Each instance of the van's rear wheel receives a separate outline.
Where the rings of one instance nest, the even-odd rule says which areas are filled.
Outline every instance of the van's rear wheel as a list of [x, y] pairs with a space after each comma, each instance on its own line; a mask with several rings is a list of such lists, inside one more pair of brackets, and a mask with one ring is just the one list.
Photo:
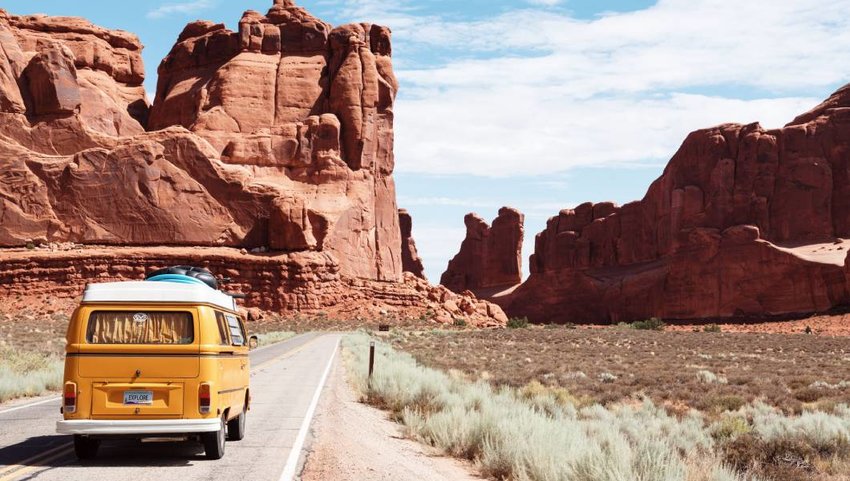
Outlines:
[[91, 438], [80, 435], [74, 435], [74, 448], [77, 458], [82, 460], [95, 458], [98, 452], [100, 445], [100, 440], [91, 439]]
[[226, 419], [224, 414], [220, 421], [220, 430], [213, 432], [203, 433], [201, 437], [205, 452], [206, 459], [215, 460], [221, 459], [224, 455], [225, 450], [226, 424]]
[[230, 441], [240, 441], [245, 437], [246, 419], [246, 413], [247, 409], [243, 408], [242, 412], [238, 416], [227, 423], [227, 439]]

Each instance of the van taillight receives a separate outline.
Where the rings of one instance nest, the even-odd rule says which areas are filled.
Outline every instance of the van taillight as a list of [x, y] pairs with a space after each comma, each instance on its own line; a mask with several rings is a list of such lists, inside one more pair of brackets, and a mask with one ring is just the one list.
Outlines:
[[211, 388], [209, 383], [203, 383], [199, 385], [199, 413], [206, 414], [210, 412], [211, 400]]
[[64, 386], [63, 403], [65, 413], [75, 413], [77, 408], [77, 387], [76, 383], [71, 382], [67, 382]]

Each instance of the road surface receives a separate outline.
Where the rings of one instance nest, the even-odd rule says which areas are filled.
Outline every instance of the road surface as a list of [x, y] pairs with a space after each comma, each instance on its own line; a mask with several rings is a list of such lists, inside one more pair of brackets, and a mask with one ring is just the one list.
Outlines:
[[135, 441], [104, 442], [96, 459], [82, 462], [74, 457], [71, 437], [55, 434], [55, 422], [61, 419], [59, 397], [51, 397], [28, 403], [0, 407], [0, 481], [36, 480], [87, 481], [131, 480], [136, 481], [205, 481], [213, 479], [233, 479], [239, 481], [290, 481], [303, 464], [303, 446], [316, 404], [338, 347], [339, 335], [306, 334], [275, 345], [253, 351], [251, 355], [252, 408], [248, 414], [246, 438], [241, 442], [227, 442], [225, 457], [218, 461], [207, 461], [199, 444], [190, 442], [146, 443]]

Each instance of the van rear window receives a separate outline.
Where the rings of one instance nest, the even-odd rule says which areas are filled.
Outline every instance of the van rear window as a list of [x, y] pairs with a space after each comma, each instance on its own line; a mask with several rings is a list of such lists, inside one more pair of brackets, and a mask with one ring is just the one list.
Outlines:
[[192, 314], [188, 312], [139, 311], [95, 311], [89, 317], [86, 338], [89, 344], [192, 344], [194, 340], [194, 330]]

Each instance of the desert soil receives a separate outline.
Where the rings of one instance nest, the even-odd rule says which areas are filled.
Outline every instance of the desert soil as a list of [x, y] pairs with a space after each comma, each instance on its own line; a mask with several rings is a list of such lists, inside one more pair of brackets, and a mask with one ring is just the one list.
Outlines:
[[425, 365], [449, 371], [455, 370], [470, 378], [487, 380], [494, 384], [523, 387], [534, 381], [550, 388], [564, 388], [579, 404], [637, 402], [646, 397], [674, 411], [683, 411], [692, 408], [709, 413], [719, 413], [758, 400], [792, 413], [811, 407], [828, 410], [837, 403], [845, 402], [850, 394], [850, 346], [846, 338], [823, 335], [645, 331], [626, 328], [577, 329], [532, 327], [525, 329], [455, 332], [439, 331], [394, 333], [391, 341], [395, 348], [409, 352]]
[[468, 481], [484, 479], [474, 474], [474, 468], [471, 464], [439, 455], [435, 450], [404, 437], [401, 426], [389, 420], [386, 413], [361, 403], [346, 381], [344, 361], [337, 360], [328, 380], [328, 384], [322, 396], [313, 425], [313, 437], [301, 481]]
[[[808, 326], [816, 335], [831, 336], [850, 336], [850, 314], [828, 314], [826, 315], [815, 315], [801, 319], [794, 320], [763, 322], [756, 322], [724, 323], [720, 320], [718, 324], [723, 332], [742, 333], [800, 334], [805, 332]], [[702, 323], [699, 324], [680, 324], [667, 326], [667, 330], [674, 331], [683, 331], [702, 330], [706, 324]]]

